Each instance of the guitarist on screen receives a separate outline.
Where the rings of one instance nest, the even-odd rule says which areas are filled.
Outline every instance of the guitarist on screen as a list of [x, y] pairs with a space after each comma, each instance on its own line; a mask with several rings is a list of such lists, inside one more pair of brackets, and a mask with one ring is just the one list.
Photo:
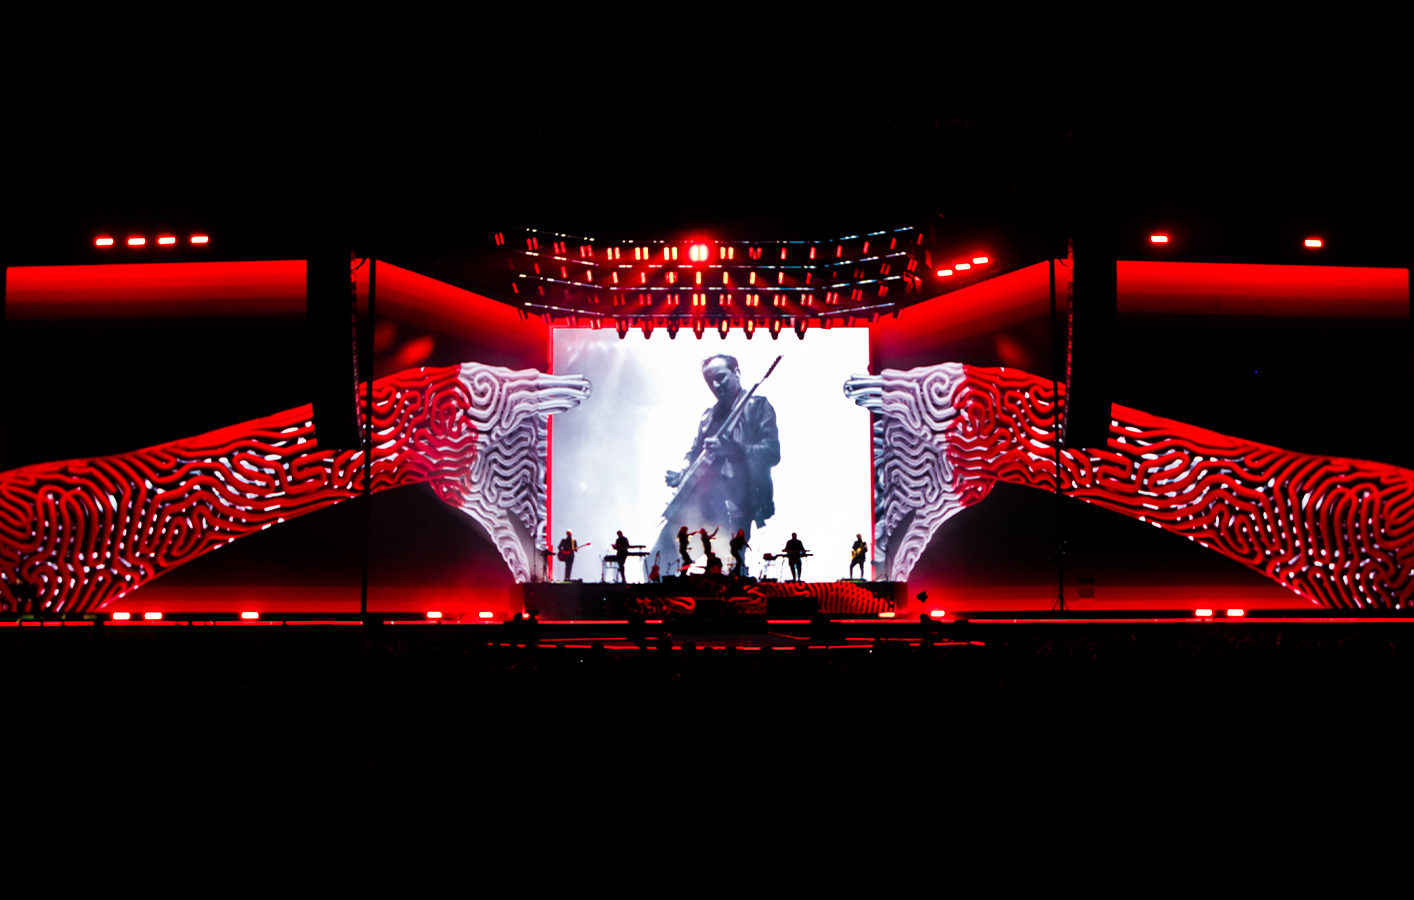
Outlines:
[[749, 539], [753, 523], [760, 528], [775, 512], [771, 469], [780, 462], [780, 448], [775, 411], [770, 402], [757, 392], [761, 383], [747, 391], [742, 387], [740, 365], [734, 356], [719, 353], [702, 361], [701, 374], [717, 402], [703, 413], [683, 469], [669, 470], [665, 479], [668, 486], [679, 490], [665, 513], [664, 529], [655, 547], [671, 555], [676, 534], [683, 525], [735, 535], [739, 530]]

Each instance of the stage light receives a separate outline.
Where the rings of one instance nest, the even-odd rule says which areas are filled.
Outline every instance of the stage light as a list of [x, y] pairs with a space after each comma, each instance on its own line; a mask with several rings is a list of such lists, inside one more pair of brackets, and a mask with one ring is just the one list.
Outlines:
[[744, 328], [745, 334], [748, 340], [753, 337], [755, 326], [754, 320], [750, 319], [747, 319], [744, 324]]
[[1308, 248], [1319, 248], [1323, 247], [1323, 241], [1319, 238], [1308, 238], [1304, 240], [1304, 246]]
[[190, 236], [190, 244], [207, 244], [209, 241], [209, 236], [202, 234]]
[[719, 321], [718, 328], [719, 334], [722, 339], [725, 339], [731, 327], [730, 320], [724, 318]]
[[146, 612], [142, 615], [145, 620], [154, 621], [162, 619], [163, 615], [161, 612]]
[[709, 247], [706, 245], [694, 245], [690, 250], [691, 259], [695, 261], [707, 261], [710, 259], [709, 252]]
[[478, 619], [490, 619], [494, 618], [494, 613], [490, 611], [482, 611], [478, 612]]
[[666, 326], [666, 329], [670, 340], [675, 340], [679, 327], [678, 322], [674, 319], [670, 319]]
[[1169, 236], [1162, 234], [1152, 234], [1149, 239], [1153, 244], [1164, 244], [1169, 242]]
[[1194, 615], [1199, 618], [1208, 618], [1212, 617], [1214, 613], [1212, 609], [1206, 608], [1200, 608], [1195, 610]]
[[1245, 610], [1240, 608], [1230, 608], [1226, 610], [1226, 615], [1229, 617], [1245, 617]]
[[933, 618], [938, 619], [945, 617], [945, 610], [941, 609], [933, 609], [928, 611], [928, 615]]
[[781, 320], [777, 318], [773, 318], [769, 324], [769, 329], [772, 339], [774, 340], [778, 339], [782, 324]]
[[897, 615], [892, 611], [882, 611], [878, 613], [878, 618], [893, 618]]
[[641, 321], [641, 330], [645, 339], [649, 339], [654, 329], [654, 322], [650, 319], [645, 319]]
[[796, 318], [794, 325], [794, 329], [798, 339], [803, 340], [808, 326], [808, 320], [801, 318]]
[[145, 245], [146, 241], [145, 237], [130, 237], [126, 240], [127, 246], [141, 246]]
[[113, 621], [127, 621], [131, 619], [131, 612], [114, 612], [111, 617]]
[[629, 320], [624, 318], [616, 319], [615, 326], [618, 336], [621, 340], [626, 338], [629, 326]]
[[104, 236], [105, 237], [99, 237], [95, 239], [95, 245], [101, 247], [112, 246], [115, 242], [113, 238]]
[[941, 269], [936, 272], [937, 276], [942, 277], [947, 277], [953, 275], [954, 273], [952, 269]]
[[955, 270], [962, 271], [968, 270], [971, 268], [971, 264], [967, 263], [959, 263], [954, 266]]
[[439, 611], [426, 611], [426, 618], [434, 620], [440, 619], [443, 617], [443, 613]]
[[980, 256], [972, 259], [972, 263], [977, 265], [981, 265], [989, 263], [989, 258], [985, 256]]
[[243, 620], [255, 620], [259, 619], [259, 612], [255, 611], [245, 611], [240, 613], [240, 618]]
[[164, 246], [176, 244], [176, 238], [173, 236], [159, 236], [157, 240], [158, 244]]
[[699, 318], [693, 321], [692, 327], [695, 337], [700, 340], [703, 336], [705, 329], [705, 322]]

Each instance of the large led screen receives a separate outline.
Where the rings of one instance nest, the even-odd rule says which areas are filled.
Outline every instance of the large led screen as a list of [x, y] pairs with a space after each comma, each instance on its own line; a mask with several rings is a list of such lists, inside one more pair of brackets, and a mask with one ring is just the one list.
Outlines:
[[[707, 340], [650, 338], [632, 332], [622, 340], [615, 332], [560, 327], [553, 332], [553, 371], [585, 376], [593, 390], [579, 408], [554, 417], [551, 432], [551, 538], [558, 544], [568, 531], [579, 544], [591, 543], [587, 560], [582, 553], [572, 577], [598, 581], [603, 553], [609, 553], [619, 531], [648, 556], [632, 558], [625, 570], [630, 581], [642, 580], [644, 567], [657, 563], [665, 575], [681, 569], [679, 530], [716, 532], [712, 551], [731, 566], [729, 541], [738, 529], [748, 533], [747, 568], [752, 576], [790, 577], [778, 557], [794, 532], [813, 556], [805, 558], [802, 577], [815, 582], [847, 577], [855, 537], [872, 533], [870, 415], [847, 398], [841, 388], [851, 376], [869, 371], [869, 333], [864, 327], [812, 331], [807, 340], [709, 336]], [[668, 471], [683, 471], [700, 433], [715, 427], [709, 418], [718, 401], [703, 375], [738, 364], [743, 395], [763, 378], [778, 355], [782, 360], [758, 390], [736, 431], [742, 444], [756, 447], [738, 454], [736, 466], [718, 464], [694, 485], [669, 487]], [[688, 541], [691, 572], [702, 572], [706, 563], [701, 533]], [[669, 504], [683, 490], [712, 498], [701, 503], [684, 496], [670, 521], [663, 519]], [[769, 446], [773, 438], [779, 443], [778, 463]], [[712, 482], [725, 474], [737, 487]]]

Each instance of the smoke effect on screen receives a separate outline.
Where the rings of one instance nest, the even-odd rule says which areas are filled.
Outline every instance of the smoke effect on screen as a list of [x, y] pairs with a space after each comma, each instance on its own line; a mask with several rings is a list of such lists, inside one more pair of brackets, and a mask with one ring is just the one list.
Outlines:
[[[551, 540], [557, 543], [570, 530], [579, 543], [593, 542], [573, 573], [585, 580], [599, 580], [599, 557], [609, 551], [619, 529], [636, 545], [652, 546], [659, 535], [662, 513], [674, 492], [664, 482], [665, 471], [684, 467], [702, 415], [715, 401], [702, 376], [702, 360], [716, 353], [732, 354], [740, 362], [742, 390], [750, 390], [779, 354], [784, 359], [758, 391], [775, 409], [781, 450], [781, 462], [772, 470], [776, 514], [752, 532], [747, 558], [750, 575], [762, 574], [764, 553], [779, 553], [794, 531], [814, 555], [805, 561], [805, 580], [835, 580], [849, 575], [849, 549], [858, 533], [871, 540], [870, 416], [843, 396], [842, 385], [852, 375], [869, 371], [868, 329], [840, 328], [812, 333], [806, 341], [750, 341], [735, 333], [708, 341], [650, 340], [634, 332], [622, 340], [613, 332], [557, 327], [552, 338], [554, 372], [584, 375], [592, 384], [592, 394], [579, 408], [554, 417], [551, 434]], [[643, 567], [630, 560], [626, 570], [630, 581], [643, 580]], [[725, 532], [714, 541], [716, 551], [729, 563]], [[665, 573], [676, 563], [676, 558], [659, 560]]]

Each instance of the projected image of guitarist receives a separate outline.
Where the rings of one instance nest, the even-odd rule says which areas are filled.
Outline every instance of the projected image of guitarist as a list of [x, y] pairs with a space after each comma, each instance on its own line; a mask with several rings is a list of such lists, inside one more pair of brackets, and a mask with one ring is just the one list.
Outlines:
[[758, 390], [780, 360], [779, 356], [755, 387], [743, 391], [739, 361], [732, 355], [717, 354], [702, 361], [701, 374], [717, 401], [703, 413], [684, 468], [666, 472], [666, 484], [678, 490], [664, 514], [665, 526], [657, 544], [670, 554], [679, 527], [719, 529], [733, 535], [740, 531], [749, 539], [753, 523], [760, 528], [775, 512], [771, 469], [781, 461], [775, 409]]

